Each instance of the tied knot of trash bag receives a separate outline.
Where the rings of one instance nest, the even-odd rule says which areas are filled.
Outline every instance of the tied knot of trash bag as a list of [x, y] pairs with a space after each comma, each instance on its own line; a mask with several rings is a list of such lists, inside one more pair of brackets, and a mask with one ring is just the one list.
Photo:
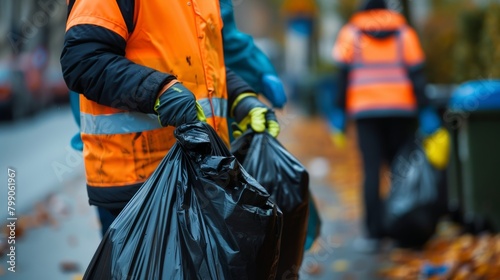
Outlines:
[[212, 147], [210, 136], [207, 129], [206, 125], [201, 122], [193, 122], [191, 123], [187, 123], [177, 127], [174, 132], [174, 136], [175, 136], [179, 144], [190, 154], [206, 155], [211, 153]]
[[204, 175], [209, 177], [218, 182], [237, 182], [240, 174], [240, 171], [238, 163], [235, 157], [231, 156], [229, 157], [213, 156], [209, 156], [202, 159], [200, 167], [201, 171]]

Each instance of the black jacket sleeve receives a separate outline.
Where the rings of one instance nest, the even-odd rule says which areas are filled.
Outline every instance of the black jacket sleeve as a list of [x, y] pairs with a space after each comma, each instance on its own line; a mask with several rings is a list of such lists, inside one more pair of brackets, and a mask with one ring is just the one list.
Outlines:
[[238, 95], [242, 93], [256, 93], [256, 91], [246, 83], [243, 79], [230, 69], [226, 67], [226, 81], [228, 97], [228, 104], [229, 108], [231, 108], [233, 103]]
[[126, 41], [119, 35], [105, 28], [93, 25], [76, 25], [67, 31], [61, 58], [61, 64], [64, 78], [69, 89], [84, 94], [87, 98], [100, 104], [116, 108], [147, 113], [154, 113], [154, 103], [161, 88], [175, 77], [135, 63], [125, 58], [125, 51]]
[[430, 101], [425, 91], [426, 85], [427, 83], [423, 67], [420, 67], [416, 68], [412, 68], [408, 70], [409, 77], [411, 81], [413, 89], [416, 99], [418, 108], [423, 108], [429, 106], [430, 106]]
[[350, 71], [348, 66], [343, 66], [339, 68], [337, 76], [337, 92], [335, 96], [334, 94], [333, 102], [334, 108], [336, 108], [344, 110], [346, 109], [346, 98], [348, 82], [349, 71]]

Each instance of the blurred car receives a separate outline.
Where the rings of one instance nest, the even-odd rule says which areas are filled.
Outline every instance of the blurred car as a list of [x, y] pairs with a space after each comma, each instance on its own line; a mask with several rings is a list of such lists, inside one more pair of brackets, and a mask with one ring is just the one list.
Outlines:
[[[63, 79], [59, 60], [64, 39], [66, 15], [66, 4], [54, 2], [50, 14], [42, 2], [29, 0], [3, 0], [0, 12], [0, 119], [7, 120], [14, 120], [24, 116], [30, 115], [52, 104], [69, 101], [69, 92]], [[42, 16], [46, 16], [45, 21], [39, 21]]]
[[15, 57], [11, 57], [0, 61], [0, 120], [15, 120], [32, 114], [55, 103], [63, 103], [69, 101], [69, 91], [63, 79], [60, 67], [48, 67], [47, 63], [48, 57], [47, 51], [42, 47], [37, 47], [34, 51], [20, 54]]

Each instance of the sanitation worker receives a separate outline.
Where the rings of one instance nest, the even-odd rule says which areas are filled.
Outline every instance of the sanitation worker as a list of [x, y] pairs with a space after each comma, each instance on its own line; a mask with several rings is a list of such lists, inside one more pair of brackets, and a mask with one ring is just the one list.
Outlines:
[[436, 110], [431, 105], [425, 94], [425, 77], [423, 71], [425, 59], [417, 34], [407, 23], [402, 15], [389, 9], [383, 0], [364, 0], [359, 9], [341, 30], [333, 48], [333, 58], [339, 66], [339, 93], [335, 99], [333, 117], [331, 121], [333, 143], [341, 148], [346, 144], [344, 135], [347, 117], [353, 119], [356, 127], [358, 143], [362, 158], [364, 176], [363, 189], [364, 223], [364, 235], [353, 243], [356, 250], [367, 252], [377, 251], [384, 235], [383, 222], [383, 204], [379, 193], [380, 169], [384, 161], [390, 166], [399, 149], [414, 137], [415, 127], [419, 123], [419, 132], [425, 136], [424, 147], [429, 160], [436, 168], [445, 168], [448, 156], [449, 134], [442, 126], [441, 120]]
[[[213, 127], [224, 142], [229, 145], [227, 117], [234, 117], [239, 131], [250, 128], [258, 132], [266, 130], [274, 136], [278, 135], [280, 128], [273, 111], [259, 100], [254, 89], [232, 71], [224, 65], [223, 49], [222, 20], [219, 1], [183, 1], [80, 0], [68, 2], [68, 16], [64, 46], [61, 56], [61, 63], [65, 80], [70, 90], [80, 93], [80, 107], [81, 133], [89, 203], [102, 208], [110, 214], [116, 217], [142, 184], [151, 174], [175, 142], [173, 132], [175, 127], [188, 122], [205, 121]], [[104, 232], [109, 225], [103, 225]]]

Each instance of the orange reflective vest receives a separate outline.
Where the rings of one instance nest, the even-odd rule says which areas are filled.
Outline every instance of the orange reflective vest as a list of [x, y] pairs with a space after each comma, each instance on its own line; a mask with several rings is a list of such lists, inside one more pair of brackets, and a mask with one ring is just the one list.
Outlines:
[[[193, 92], [204, 110], [208, 122], [217, 132], [220, 137], [229, 145], [227, 121], [227, 97], [221, 33], [222, 23], [220, 12], [219, 1], [201, 1], [197, 0], [177, 1], [153, 0], [136, 0], [134, 10], [134, 31], [129, 34], [126, 24], [116, 1], [92, 0], [74, 1], [67, 23], [67, 30], [77, 25], [94, 25], [108, 29], [120, 35], [126, 42], [125, 57], [135, 63], [174, 75], [189, 89]], [[127, 111], [101, 105], [89, 100], [82, 95], [80, 101], [82, 139], [84, 143], [84, 155], [87, 183], [90, 188], [96, 188], [137, 185], [143, 183], [153, 172], [175, 142], [172, 127], [161, 127], [156, 115]]]
[[297, 15], [304, 16], [315, 17], [318, 13], [318, 8], [315, 0], [285, 0], [282, 5], [282, 12], [289, 16], [299, 16]]
[[[348, 67], [349, 72], [346, 102], [346, 110], [352, 117], [391, 115], [411, 115], [416, 111], [417, 105], [411, 82], [408, 75], [408, 69], [422, 64], [425, 59], [416, 34], [406, 23], [403, 16], [390, 10], [371, 10], [357, 13], [340, 32], [336, 43], [333, 49], [333, 57], [336, 62]], [[390, 32], [390, 36], [384, 37], [376, 36], [385, 32]]]

